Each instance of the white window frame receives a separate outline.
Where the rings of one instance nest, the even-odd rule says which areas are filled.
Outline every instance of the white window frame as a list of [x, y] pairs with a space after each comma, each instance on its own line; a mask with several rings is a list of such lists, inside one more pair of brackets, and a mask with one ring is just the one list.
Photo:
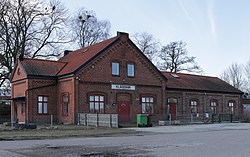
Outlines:
[[229, 101], [228, 104], [230, 114], [234, 114], [234, 108], [235, 102], [231, 101]]
[[148, 96], [142, 96], [141, 98], [142, 112], [142, 113], [146, 113], [153, 114], [154, 112], [154, 100], [155, 102], [154, 97]]
[[191, 100], [190, 104], [191, 108], [191, 113], [198, 113], [198, 109], [197, 104], [198, 106], [198, 101], [196, 100]]
[[37, 101], [38, 99], [38, 114], [48, 114], [48, 96], [43, 96], [39, 95]]
[[134, 66], [135, 68], [134, 64], [130, 63], [128, 64], [127, 65], [127, 76], [132, 77], [136, 76], [135, 75], [135, 71], [133, 70], [135, 69]]
[[217, 102], [213, 100], [212, 100], [210, 104], [211, 109], [212, 113], [213, 114], [217, 114]]
[[62, 97], [62, 113], [64, 116], [68, 116], [69, 110], [69, 94], [68, 93], [64, 93]]
[[120, 69], [119, 71], [120, 65], [118, 62], [112, 62], [112, 75], [117, 76], [121, 75], [120, 74]]
[[90, 113], [104, 113], [105, 111], [105, 97], [104, 95], [92, 94], [94, 95], [89, 95], [89, 109]]

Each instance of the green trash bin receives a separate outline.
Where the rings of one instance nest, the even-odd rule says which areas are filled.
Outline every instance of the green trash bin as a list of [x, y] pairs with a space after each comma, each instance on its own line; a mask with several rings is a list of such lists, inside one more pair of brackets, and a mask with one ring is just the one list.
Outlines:
[[148, 118], [148, 114], [137, 114], [137, 126], [139, 127], [143, 127], [148, 126], [148, 122], [149, 122]]

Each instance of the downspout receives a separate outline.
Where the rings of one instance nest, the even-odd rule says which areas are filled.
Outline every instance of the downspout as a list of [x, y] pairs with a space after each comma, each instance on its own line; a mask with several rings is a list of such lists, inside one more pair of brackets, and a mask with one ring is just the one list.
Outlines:
[[165, 81], [162, 81], [162, 120], [166, 120], [166, 99], [165, 98], [166, 94], [166, 90], [167, 90]]
[[74, 112], [75, 110], [74, 122], [73, 122], [74, 124], [78, 123], [79, 119], [79, 112], [78, 114], [79, 110], [79, 104], [78, 106], [79, 102], [79, 99], [78, 101], [79, 97], [79, 84], [80, 78], [78, 77], [74, 78], [76, 77], [73, 77], [74, 79], [73, 83], [74, 81], [74, 97], [75, 101], [74, 101], [75, 103], [74, 108], [75, 108]]
[[205, 107], [207, 106], [206, 103], [206, 97], [207, 93], [204, 93], [203, 100], [203, 122], [205, 118]]

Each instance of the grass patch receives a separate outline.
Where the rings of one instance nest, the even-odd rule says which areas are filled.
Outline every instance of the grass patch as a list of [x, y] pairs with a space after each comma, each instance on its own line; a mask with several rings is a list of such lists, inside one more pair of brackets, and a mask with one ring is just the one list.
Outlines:
[[126, 129], [112, 128], [90, 127], [74, 125], [57, 125], [51, 129], [48, 127], [40, 126], [39, 125], [37, 129], [31, 130], [18, 130], [9, 128], [5, 128], [1, 131], [0, 132], [0, 140], [22, 140], [41, 139], [64, 138], [67, 137], [99, 137], [106, 136], [135, 135], [139, 133], [137, 132], [132, 130]]

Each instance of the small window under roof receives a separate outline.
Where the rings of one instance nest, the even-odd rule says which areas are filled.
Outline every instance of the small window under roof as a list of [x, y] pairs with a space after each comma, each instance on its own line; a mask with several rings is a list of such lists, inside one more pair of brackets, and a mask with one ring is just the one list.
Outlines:
[[178, 78], [180, 77], [176, 74], [173, 73], [170, 75], [176, 78]]

